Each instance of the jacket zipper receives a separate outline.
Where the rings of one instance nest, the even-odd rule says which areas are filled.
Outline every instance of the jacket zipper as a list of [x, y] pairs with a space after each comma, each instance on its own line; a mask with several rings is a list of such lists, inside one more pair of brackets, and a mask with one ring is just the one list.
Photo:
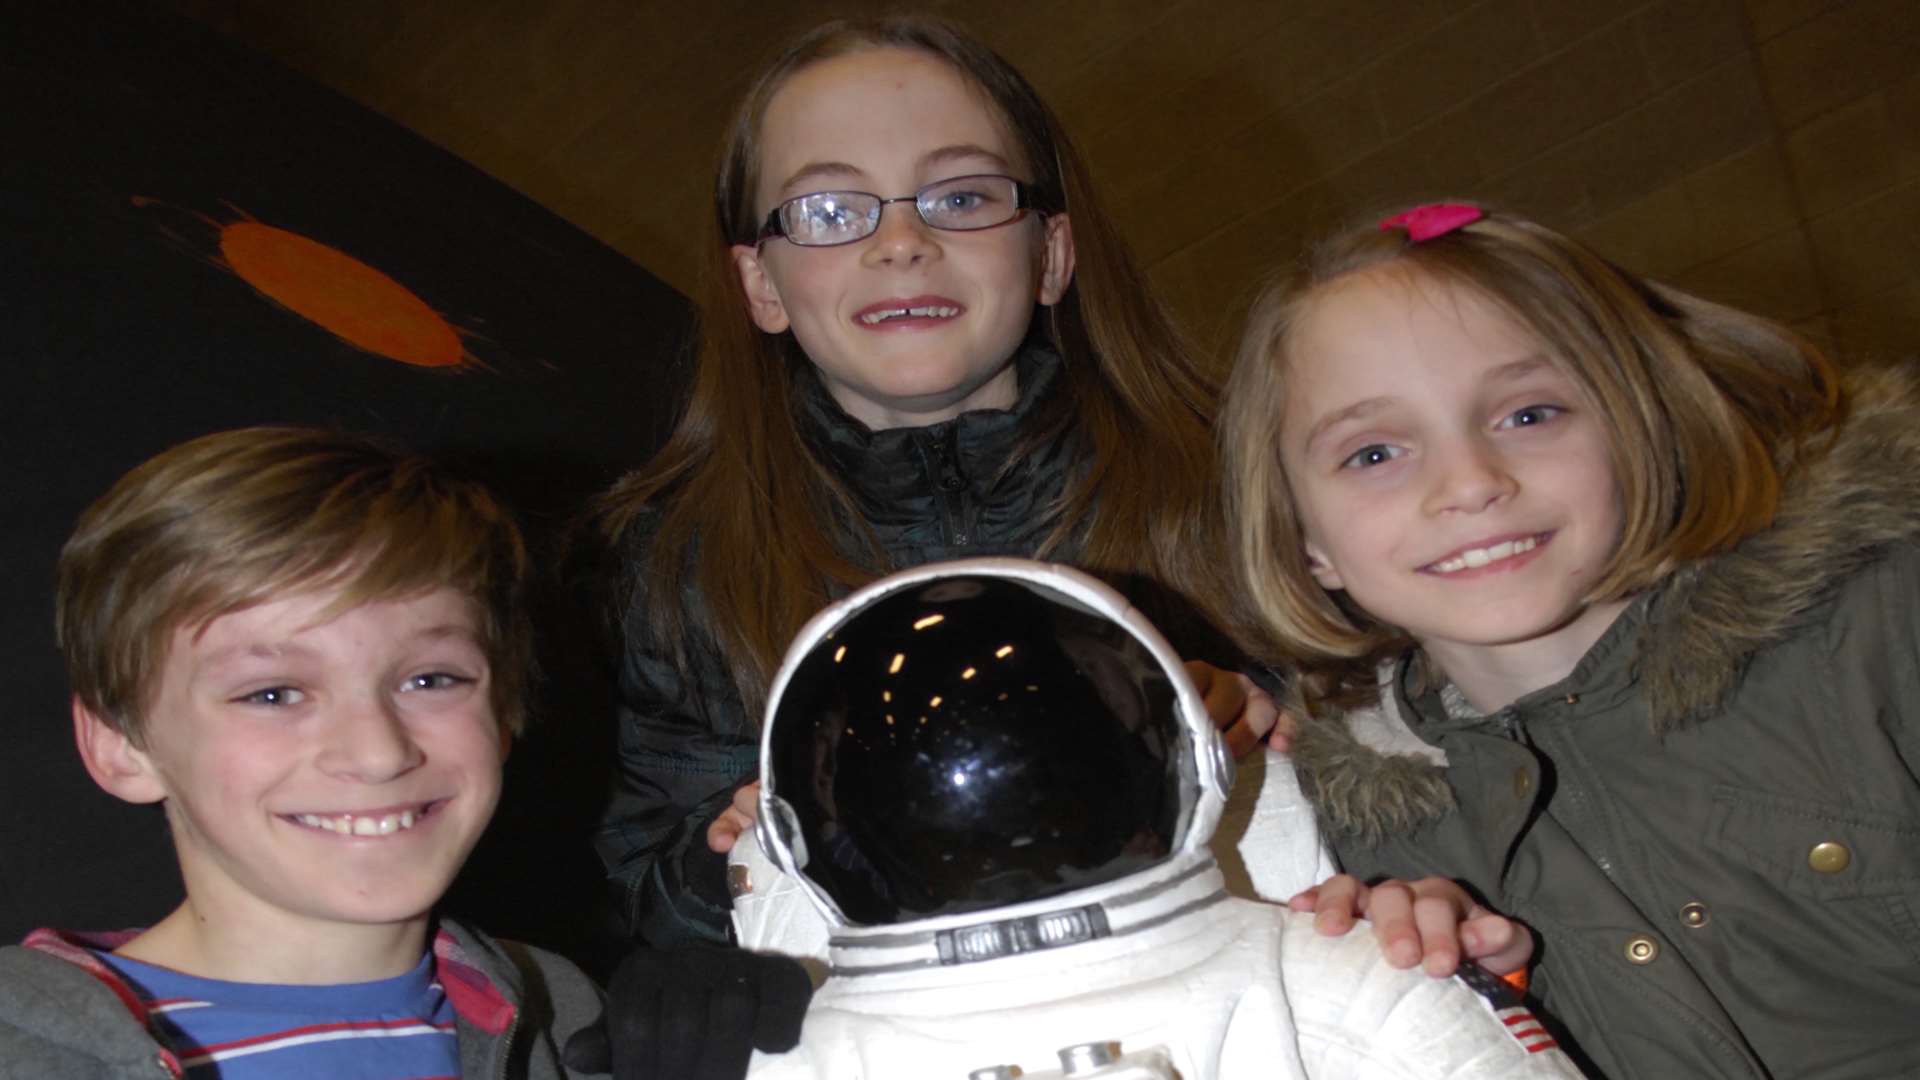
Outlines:
[[934, 435], [926, 438], [924, 448], [931, 467], [929, 472], [936, 499], [940, 507], [945, 541], [950, 546], [968, 546], [971, 542], [967, 510], [966, 481], [959, 468], [957, 441], [951, 431], [945, 435]]
[[508, 1026], [499, 1045], [499, 1064], [495, 1075], [498, 1080], [506, 1080], [508, 1063], [512, 1060], [513, 1042], [521, 1023], [521, 1009], [516, 1006], [512, 1011]]

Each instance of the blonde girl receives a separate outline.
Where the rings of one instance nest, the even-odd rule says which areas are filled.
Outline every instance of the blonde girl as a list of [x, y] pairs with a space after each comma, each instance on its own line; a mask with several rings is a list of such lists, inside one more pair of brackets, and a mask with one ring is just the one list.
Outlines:
[[1298, 666], [1306, 720], [1294, 741], [1297, 767], [1346, 872], [1320, 898], [1344, 908], [1380, 879], [1450, 878], [1538, 936], [1532, 990], [1596, 1073], [1624, 1077], [1893, 1076], [1920, 1070], [1920, 783], [1920, 395], [1913, 366], [1844, 374], [1785, 327], [1634, 276], [1543, 225], [1467, 204], [1422, 207], [1331, 239], [1255, 304], [1227, 389], [1221, 427], [1236, 563], [1259, 652]]

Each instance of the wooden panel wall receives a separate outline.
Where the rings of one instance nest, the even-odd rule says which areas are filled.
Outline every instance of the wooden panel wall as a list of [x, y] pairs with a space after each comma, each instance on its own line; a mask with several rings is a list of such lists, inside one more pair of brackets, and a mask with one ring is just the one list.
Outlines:
[[[1482, 0], [979, 0], [926, 5], [964, 20], [1023, 69], [1053, 102], [1095, 166], [1111, 209], [1177, 311], [1213, 346], [1225, 341], [1254, 281], [1311, 236], [1373, 208], [1442, 195], [1478, 196], [1518, 208], [1586, 237], [1625, 263], [1712, 296], [1791, 320], [1852, 349], [1913, 352], [1920, 346], [1920, 0]], [[712, 150], [731, 102], [753, 68], [785, 39], [827, 14], [892, 5], [607, 0], [181, 0], [186, 10], [416, 129], [604, 239], [686, 292], [697, 293]]]

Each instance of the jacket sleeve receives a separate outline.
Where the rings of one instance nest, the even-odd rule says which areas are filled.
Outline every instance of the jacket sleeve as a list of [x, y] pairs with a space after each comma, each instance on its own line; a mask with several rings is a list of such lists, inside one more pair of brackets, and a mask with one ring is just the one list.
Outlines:
[[644, 586], [636, 589], [623, 617], [618, 679], [615, 787], [595, 837], [615, 903], [630, 936], [656, 947], [728, 941], [728, 905], [725, 888], [725, 857], [706, 849], [705, 828], [725, 808], [735, 788], [752, 779], [757, 768], [756, 726], [748, 721], [723, 659], [710, 647], [694, 652], [691, 676], [684, 676], [653, 638], [647, 618], [648, 598]]

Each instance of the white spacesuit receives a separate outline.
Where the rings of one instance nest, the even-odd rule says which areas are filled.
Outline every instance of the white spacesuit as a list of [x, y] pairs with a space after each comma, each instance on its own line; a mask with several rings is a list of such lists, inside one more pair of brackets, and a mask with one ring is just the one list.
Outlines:
[[[1549, 1034], [1492, 979], [1484, 989], [1388, 967], [1370, 933], [1322, 938], [1306, 916], [1232, 896], [1208, 846], [1230, 788], [1232, 765], [1176, 655], [1147, 622], [1107, 586], [1068, 568], [998, 558], [927, 566], [880, 581], [826, 610], [803, 629], [774, 683], [762, 743], [759, 845], [831, 928], [830, 975], [812, 1001], [799, 1047], [784, 1055], [755, 1054], [752, 1079], [1063, 1078], [1082, 1080], [1578, 1077]], [[744, 906], [762, 939], [783, 935], [763, 914], [783, 907], [757, 888]]]

